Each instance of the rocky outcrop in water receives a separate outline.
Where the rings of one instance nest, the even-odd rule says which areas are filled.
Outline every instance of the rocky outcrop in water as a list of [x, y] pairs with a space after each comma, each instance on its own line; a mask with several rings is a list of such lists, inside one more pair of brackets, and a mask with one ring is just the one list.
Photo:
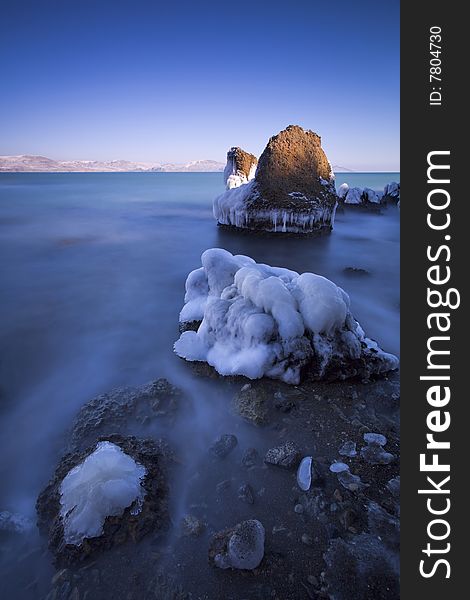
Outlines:
[[[270, 139], [259, 160], [254, 180], [227, 191], [214, 200], [214, 215], [220, 225], [243, 229], [281, 233], [308, 233], [329, 231], [333, 226], [337, 197], [334, 185], [334, 176], [329, 162], [321, 146], [321, 138], [315, 132], [292, 125]], [[228, 171], [233, 170], [227, 165]]]
[[384, 191], [376, 191], [370, 188], [351, 187], [346, 183], [341, 184], [338, 188], [338, 194], [341, 204], [352, 206], [359, 206], [364, 208], [375, 209], [389, 202], [399, 202], [400, 198], [400, 185], [394, 182], [388, 184], [384, 187]]

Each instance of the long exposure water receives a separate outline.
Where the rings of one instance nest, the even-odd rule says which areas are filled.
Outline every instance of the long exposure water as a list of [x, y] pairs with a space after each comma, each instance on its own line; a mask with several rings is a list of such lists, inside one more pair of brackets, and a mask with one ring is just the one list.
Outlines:
[[[248, 254], [259, 262], [322, 274], [344, 288], [351, 297], [353, 313], [370, 337], [377, 339], [384, 350], [399, 354], [399, 210], [391, 205], [380, 214], [357, 211], [338, 212], [333, 233], [319, 238], [279, 238], [239, 235], [219, 229], [212, 216], [212, 198], [224, 190], [221, 173], [177, 173], [45, 174], [0, 174], [0, 333], [1, 345], [0, 368], [0, 508], [35, 520], [35, 501], [60, 456], [61, 441], [75, 414], [87, 400], [120, 385], [137, 385], [164, 376], [196, 397], [190, 423], [179, 429], [177, 434], [189, 437], [196, 450], [204, 450], [217, 433], [222, 433], [231, 418], [218, 387], [192, 375], [185, 364], [173, 354], [172, 346], [178, 335], [178, 313], [182, 306], [186, 275], [200, 264], [200, 254], [209, 247], [221, 247], [238, 254]], [[336, 182], [382, 190], [386, 183], [399, 180], [399, 174], [338, 173]], [[370, 274], [356, 278], [343, 270], [348, 267], [366, 269]], [[9, 565], [8, 547], [2, 541], [0, 561]], [[39, 544], [31, 534], [31, 549]], [[5, 568], [0, 567], [0, 578], [5, 579]], [[240, 428], [237, 435], [251, 435]], [[185, 504], [184, 496], [174, 503]]]

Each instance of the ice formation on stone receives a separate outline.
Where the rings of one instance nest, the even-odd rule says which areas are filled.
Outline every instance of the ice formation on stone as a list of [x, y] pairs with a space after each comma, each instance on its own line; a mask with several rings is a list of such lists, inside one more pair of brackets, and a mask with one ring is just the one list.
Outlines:
[[337, 198], [331, 166], [321, 146], [321, 138], [314, 132], [305, 130], [297, 126], [290, 126], [270, 139], [256, 166], [254, 157], [237, 148], [233, 148], [228, 152], [225, 173], [226, 191], [215, 199], [213, 205], [213, 214], [219, 224], [231, 227], [280, 233], [307, 233], [332, 228], [334, 222]]
[[238, 147], [232, 147], [227, 154], [227, 163], [224, 172], [224, 180], [227, 190], [239, 187], [254, 179], [257, 166], [257, 160], [255, 156], [244, 151]]
[[175, 352], [185, 360], [206, 362], [222, 375], [242, 375], [254, 380], [264, 376], [298, 385], [303, 372], [308, 373], [316, 379], [344, 379], [357, 376], [365, 378], [398, 368], [398, 358], [381, 350], [376, 342], [366, 337], [361, 327], [351, 314], [349, 296], [331, 281], [319, 275], [308, 273], [299, 274], [291, 270], [257, 263], [247, 256], [233, 255], [224, 249], [209, 249], [201, 257], [202, 267], [189, 274], [186, 284], [185, 305], [180, 314], [180, 323], [197, 322], [197, 330], [185, 331], [174, 345]]
[[69, 544], [80, 545], [84, 538], [99, 537], [103, 532], [103, 527], [106, 517], [121, 515], [126, 508], [134, 504], [136, 513], [139, 511], [144, 498], [144, 490], [142, 483], [147, 471], [142, 465], [135, 462], [133, 458], [122, 451], [120, 447], [110, 442], [104, 441], [98, 443], [94, 452], [85, 458], [83, 462], [75, 467], [65, 476], [60, 487], [60, 500], [65, 542]]

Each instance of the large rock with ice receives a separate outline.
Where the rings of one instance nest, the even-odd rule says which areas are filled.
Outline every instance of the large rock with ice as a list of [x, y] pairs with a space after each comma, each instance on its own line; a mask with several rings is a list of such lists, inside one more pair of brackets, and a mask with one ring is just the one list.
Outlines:
[[331, 281], [319, 275], [308, 273], [299, 274], [288, 269], [259, 264], [247, 256], [233, 255], [224, 249], [209, 249], [201, 255], [202, 267], [189, 274], [186, 284], [185, 304], [180, 314], [180, 322], [198, 323], [196, 330], [184, 331], [174, 346], [176, 354], [189, 361], [207, 362], [221, 375], [241, 375], [255, 380], [264, 376], [297, 385], [304, 374], [316, 379], [344, 379], [352, 377], [368, 378], [398, 368], [398, 360], [395, 356], [382, 351], [376, 342], [368, 338], [350, 311], [350, 301], [348, 295]]
[[258, 162], [256, 157], [238, 147], [232, 147], [227, 154], [227, 163], [224, 172], [224, 180], [227, 190], [235, 188], [247, 183], [253, 179], [254, 179]]
[[240, 523], [233, 528], [217, 533], [212, 539], [209, 550], [209, 558], [212, 564], [223, 569], [237, 569], [252, 570], [258, 567], [264, 557], [265, 529], [259, 520], [252, 519]]
[[[215, 199], [213, 207], [214, 215], [219, 224], [244, 229], [281, 233], [308, 233], [331, 230], [334, 220], [337, 198], [334, 183], [334, 176], [329, 162], [321, 146], [321, 138], [315, 133], [297, 126], [290, 126], [270, 139], [259, 160], [254, 180], [235, 186], [226, 185], [231, 188]], [[228, 158], [226, 173], [233, 173], [234, 159]]]
[[99, 441], [84, 451], [68, 454], [60, 462], [53, 478], [37, 499], [38, 527], [48, 536], [50, 548], [59, 564], [70, 564], [83, 559], [101, 550], [109, 548], [129, 540], [137, 541], [154, 529], [162, 527], [168, 523], [167, 502], [167, 488], [164, 475], [164, 452], [157, 442], [115, 435]]
[[400, 184], [396, 182], [391, 182], [384, 187], [384, 198], [388, 199], [392, 199], [394, 201], [399, 202], [400, 200]]

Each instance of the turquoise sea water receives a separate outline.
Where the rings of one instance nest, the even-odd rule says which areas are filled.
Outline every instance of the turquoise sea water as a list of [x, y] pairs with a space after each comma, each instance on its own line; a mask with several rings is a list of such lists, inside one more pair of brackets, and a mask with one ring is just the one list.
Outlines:
[[[0, 477], [4, 484], [0, 493], [0, 510], [10, 510], [34, 519], [34, 500], [53, 470], [60, 440], [80, 406], [89, 399], [116, 386], [140, 384], [162, 375], [181, 385], [189, 375], [185, 364], [174, 355], [171, 348], [178, 335], [178, 315], [183, 303], [185, 276], [200, 265], [200, 254], [209, 247], [222, 247], [234, 253], [248, 254], [260, 262], [319, 273], [341, 285], [351, 297], [352, 311], [370, 337], [376, 338], [385, 350], [399, 353], [399, 210], [391, 205], [381, 215], [358, 211], [338, 212], [333, 234], [314, 239], [255, 237], [220, 230], [212, 217], [212, 198], [223, 191], [222, 173], [182, 174], [178, 173], [46, 174], [0, 174], [0, 342], [1, 346]], [[339, 173], [336, 182], [381, 190], [389, 181], [399, 181], [399, 173]], [[211, 439], [221, 413], [212, 408], [195, 423], [201, 437]], [[369, 270], [369, 276], [351, 278], [343, 270], [351, 266]]]

